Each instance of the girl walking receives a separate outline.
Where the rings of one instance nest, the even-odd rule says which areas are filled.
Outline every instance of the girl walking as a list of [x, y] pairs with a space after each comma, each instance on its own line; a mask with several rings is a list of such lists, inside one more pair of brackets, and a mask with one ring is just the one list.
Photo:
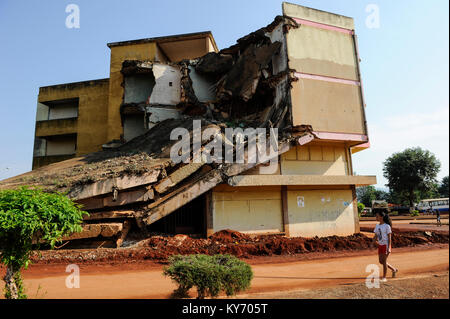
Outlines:
[[392, 223], [389, 216], [383, 212], [376, 212], [376, 218], [379, 223], [376, 226], [374, 230], [375, 235], [374, 240], [378, 245], [378, 249], [379, 263], [383, 265], [383, 276], [381, 280], [383, 282], [387, 281], [386, 277], [387, 269], [388, 267], [392, 272], [392, 277], [395, 277], [398, 271], [398, 269], [394, 267], [387, 262], [388, 257], [391, 252], [392, 236], [392, 228], [391, 230]]

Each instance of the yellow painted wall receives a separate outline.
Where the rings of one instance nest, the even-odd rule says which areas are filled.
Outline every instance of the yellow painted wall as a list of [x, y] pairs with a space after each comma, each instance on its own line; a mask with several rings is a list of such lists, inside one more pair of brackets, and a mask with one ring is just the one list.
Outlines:
[[160, 62], [165, 63], [169, 62], [166, 56], [158, 45], [156, 45], [155, 60], [156, 62]]
[[343, 145], [323, 144], [325, 145], [306, 145], [293, 148], [281, 156], [281, 175], [352, 175], [349, 163], [351, 160], [347, 154], [347, 148]]
[[123, 100], [124, 90], [122, 85], [123, 79], [123, 75], [121, 74], [122, 64], [125, 60], [149, 60], [151, 61], [156, 59], [157, 51], [157, 43], [141, 43], [136, 44], [111, 47], [110, 83], [109, 88], [109, 96], [108, 119], [107, 121], [108, 125], [108, 132], [107, 137], [108, 141], [115, 139], [119, 139], [123, 132], [123, 128], [121, 123], [120, 106]]
[[36, 128], [36, 136], [43, 136], [73, 133], [77, 132], [77, 156], [101, 150], [101, 145], [107, 142], [107, 122], [109, 82], [107, 78], [103, 80], [89, 81], [77, 83], [60, 85], [49, 87], [44, 87], [40, 89], [38, 100], [40, 102], [68, 99], [79, 98], [78, 115], [78, 119], [63, 119], [59, 120], [38, 122]]
[[[289, 31], [286, 35], [289, 64], [289, 68], [301, 73], [322, 77], [322, 79], [317, 79], [302, 78], [292, 84], [291, 94], [292, 98], [292, 107], [293, 125], [311, 125], [314, 131], [362, 134], [366, 135], [365, 116], [360, 86], [354, 83], [339, 83], [335, 80], [360, 81], [358, 71], [358, 59], [354, 40], [352, 34], [299, 23], [300, 27]], [[330, 26], [334, 26], [350, 30], [354, 30], [354, 22], [352, 18], [326, 12], [292, 4], [284, 3], [283, 8], [284, 14], [291, 17], [307, 20]]]
[[109, 86], [106, 82], [99, 90], [94, 90], [80, 96], [78, 123], [77, 152], [77, 156], [86, 154], [98, 151], [102, 149], [102, 144], [108, 143], [107, 132], [108, 100]]
[[312, 237], [317, 236], [321, 237], [334, 235], [345, 236], [355, 233], [355, 219], [352, 198], [352, 191], [348, 189], [346, 190], [301, 190], [303, 189], [295, 190], [295, 187], [288, 187], [288, 205], [289, 231], [291, 237]]
[[57, 135], [75, 134], [77, 131], [78, 121], [75, 117], [71, 119], [61, 119], [46, 121], [42, 121], [36, 122], [35, 137], [41, 137]]
[[357, 61], [352, 35], [329, 30], [321, 29], [305, 25], [303, 25], [299, 28], [290, 30], [287, 34], [287, 45], [290, 67], [300, 72], [353, 80], [358, 80]]
[[283, 14], [292, 17], [302, 18], [306, 20], [317, 22], [348, 29], [354, 29], [354, 21], [352, 18], [336, 14], [298, 5], [291, 3], [283, 2]]
[[292, 84], [291, 93], [294, 125], [311, 125], [314, 131], [345, 133], [366, 134], [364, 122], [364, 116], [362, 107], [360, 90], [359, 86], [309, 79], [300, 79]]
[[230, 229], [246, 233], [271, 233], [282, 232], [283, 228], [281, 196], [281, 187], [232, 187], [224, 185], [220, 185], [213, 189], [213, 228], [215, 232], [225, 229]]

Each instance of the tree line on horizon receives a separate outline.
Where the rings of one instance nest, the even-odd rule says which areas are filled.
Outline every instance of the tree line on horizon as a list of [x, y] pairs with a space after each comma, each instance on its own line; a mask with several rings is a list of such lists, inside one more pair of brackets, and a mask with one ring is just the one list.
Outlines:
[[387, 185], [388, 191], [378, 189], [373, 186], [358, 187], [356, 191], [358, 202], [363, 204], [367, 207], [372, 207], [372, 200], [383, 200], [389, 203], [413, 208], [416, 203], [423, 199], [434, 198], [445, 198], [449, 197], [449, 176], [445, 176], [440, 182], [436, 179], [441, 167], [441, 162], [430, 151], [418, 147], [414, 148], [409, 148], [401, 152], [395, 153], [388, 158], [383, 163], [383, 175], [388, 181]]

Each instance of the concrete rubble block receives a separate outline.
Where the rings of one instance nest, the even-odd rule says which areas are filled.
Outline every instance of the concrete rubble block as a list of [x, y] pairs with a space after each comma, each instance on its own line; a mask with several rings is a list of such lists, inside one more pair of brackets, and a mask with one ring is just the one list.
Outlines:
[[163, 193], [183, 180], [194, 173], [201, 168], [204, 164], [205, 163], [191, 163], [184, 166], [177, 170], [169, 176], [161, 181], [161, 182], [154, 186], [154, 189], [159, 193]]
[[88, 217], [85, 214], [84, 220], [93, 220], [110, 219], [114, 219], [133, 218], [134, 216], [134, 211], [129, 210], [126, 210], [122, 211], [116, 211], [96, 212], [90, 213]]
[[88, 238], [95, 238], [100, 236], [105, 237], [112, 237], [118, 234], [122, 231], [123, 227], [123, 223], [103, 223], [101, 224], [89, 224], [83, 225], [83, 231], [79, 233], [75, 233], [69, 236], [64, 238], [63, 240], [72, 240]]
[[77, 201], [77, 203], [83, 205], [82, 209], [87, 210], [100, 209], [104, 207], [115, 207], [137, 202], [145, 202], [150, 200], [154, 198], [154, 192], [152, 188], [146, 188], [125, 192], [118, 192], [115, 197], [113, 193], [112, 195], [105, 197], [99, 197], [89, 198]]
[[83, 199], [113, 192], [115, 188], [119, 190], [131, 188], [156, 182], [160, 174], [161, 170], [157, 169], [139, 176], [131, 175], [130, 177], [129, 175], [121, 177], [113, 178], [91, 184], [79, 186], [75, 188], [71, 191], [69, 195], [73, 201], [74, 200]]

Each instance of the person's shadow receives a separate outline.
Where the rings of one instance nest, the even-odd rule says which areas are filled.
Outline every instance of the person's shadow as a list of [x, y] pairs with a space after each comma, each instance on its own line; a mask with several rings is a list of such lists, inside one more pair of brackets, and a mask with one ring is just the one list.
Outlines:
[[290, 277], [272, 276], [255, 276], [254, 278], [274, 279], [285, 279], [304, 280], [342, 280], [340, 279], [346, 280], [357, 279], [361, 279], [365, 280], [367, 278], [365, 277]]

